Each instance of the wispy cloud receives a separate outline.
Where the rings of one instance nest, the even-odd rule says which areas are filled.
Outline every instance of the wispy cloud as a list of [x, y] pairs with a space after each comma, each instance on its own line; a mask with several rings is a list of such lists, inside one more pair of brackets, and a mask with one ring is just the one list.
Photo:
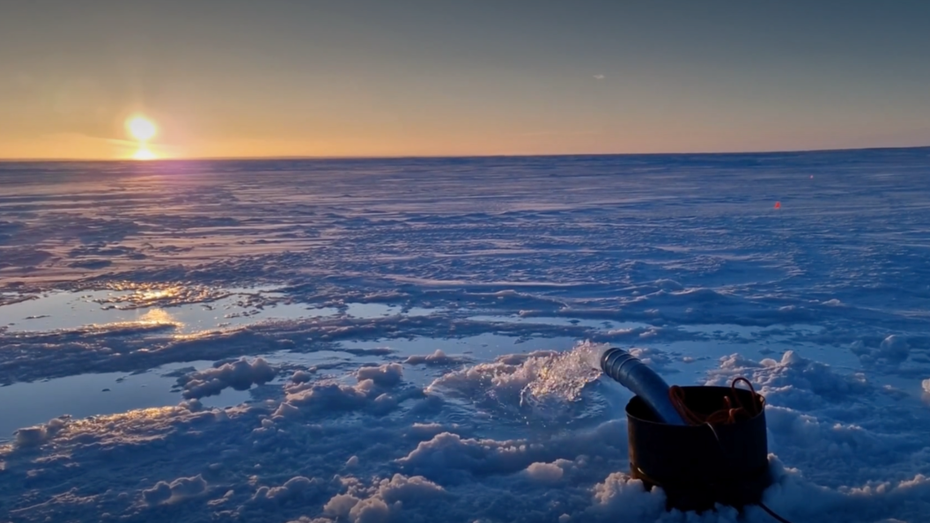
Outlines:
[[604, 74], [596, 74], [592, 76], [598, 80], [602, 80], [606, 78]]

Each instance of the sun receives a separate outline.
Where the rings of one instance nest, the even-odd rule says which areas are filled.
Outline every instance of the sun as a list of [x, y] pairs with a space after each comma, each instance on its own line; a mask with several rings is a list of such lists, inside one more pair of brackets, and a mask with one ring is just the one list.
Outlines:
[[139, 160], [143, 161], [150, 160], [154, 160], [158, 157], [150, 150], [143, 145], [133, 154], [132, 158], [135, 160]]
[[126, 121], [126, 126], [132, 137], [141, 142], [146, 142], [155, 136], [157, 129], [153, 122], [143, 117], [134, 117]]

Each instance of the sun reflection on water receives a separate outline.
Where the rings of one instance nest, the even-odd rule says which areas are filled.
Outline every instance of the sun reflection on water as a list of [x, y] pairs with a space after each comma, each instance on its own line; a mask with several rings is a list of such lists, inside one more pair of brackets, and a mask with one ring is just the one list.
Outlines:
[[140, 317], [138, 323], [145, 325], [172, 325], [180, 327], [184, 324], [176, 320], [168, 313], [162, 309], [153, 309]]

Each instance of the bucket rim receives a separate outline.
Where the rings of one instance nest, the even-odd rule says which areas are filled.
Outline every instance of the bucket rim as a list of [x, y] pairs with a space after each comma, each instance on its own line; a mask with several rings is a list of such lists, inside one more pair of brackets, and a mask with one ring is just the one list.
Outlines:
[[[676, 429], [692, 429], [705, 426], [705, 424], [699, 425], [675, 425], [659, 421], [648, 420], [635, 415], [630, 412], [630, 406], [635, 399], [646, 403], [639, 395], [634, 395], [627, 403], [624, 409], [629, 420], [634, 420], [638, 423], [667, 427], [672, 427]], [[757, 398], [760, 403], [760, 410], [756, 415], [736, 422], [728, 425], [731, 426], [737, 426], [751, 422], [761, 417], [764, 417], [766, 404], [766, 397], [757, 392], [753, 392], [749, 390], [738, 388], [737, 390], [752, 394]], [[685, 391], [697, 389], [707, 390], [708, 389], [716, 389], [722, 392], [729, 393], [732, 391], [731, 387], [717, 386], [689, 385], [691, 386], [679, 386]]]

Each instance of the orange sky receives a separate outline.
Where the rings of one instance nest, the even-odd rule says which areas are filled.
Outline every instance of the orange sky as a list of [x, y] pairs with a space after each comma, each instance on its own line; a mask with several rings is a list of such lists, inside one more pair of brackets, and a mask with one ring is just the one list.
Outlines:
[[733, 3], [719, 9], [685, 2], [554, 2], [515, 3], [434, 1], [268, 2], [225, 1], [141, 3], [94, 0], [84, 3], [42, 0], [5, 7], [0, 30], [0, 158], [130, 158], [139, 147], [126, 133], [125, 120], [142, 113], [158, 124], [159, 133], [148, 146], [158, 157], [379, 156], [684, 152], [739, 151], [930, 145], [930, 67], [930, 34], [922, 24], [930, 13], [930, 3], [905, 1], [880, 5], [868, 1], [828, 2]]

